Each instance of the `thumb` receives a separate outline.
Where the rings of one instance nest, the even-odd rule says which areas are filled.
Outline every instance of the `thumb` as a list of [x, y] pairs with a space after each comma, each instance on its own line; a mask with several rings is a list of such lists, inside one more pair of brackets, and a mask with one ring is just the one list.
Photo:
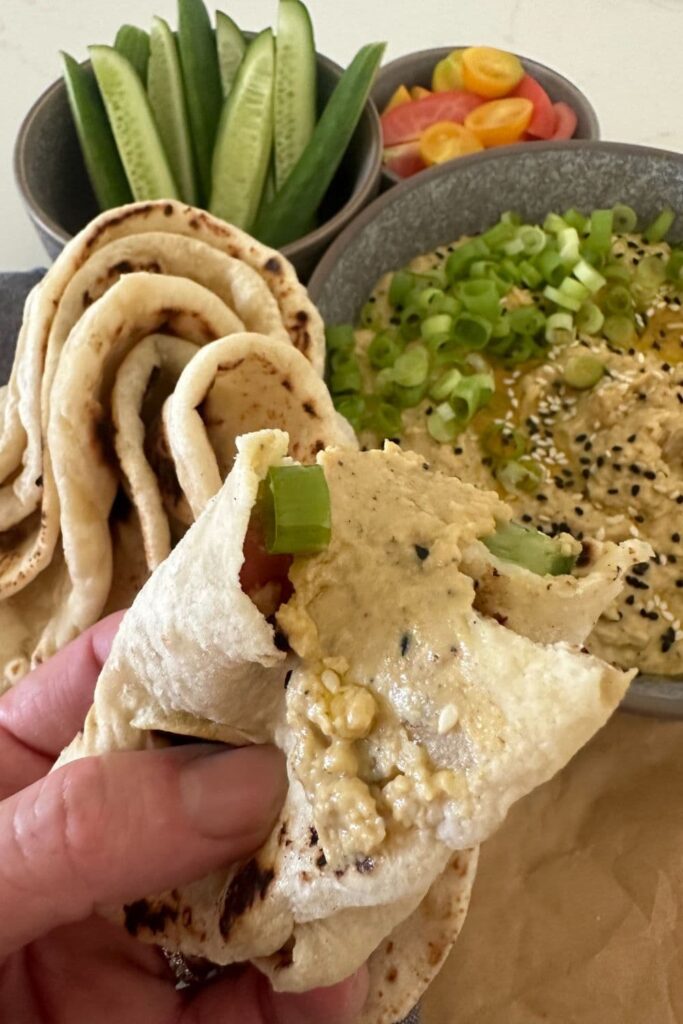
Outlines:
[[274, 824], [287, 787], [283, 760], [278, 751], [267, 746], [228, 750], [198, 744], [156, 751], [119, 753], [83, 759], [64, 766], [0, 804], [0, 958], [55, 927], [88, 917], [96, 905], [126, 902], [191, 881], [220, 866], [242, 858], [262, 844]]

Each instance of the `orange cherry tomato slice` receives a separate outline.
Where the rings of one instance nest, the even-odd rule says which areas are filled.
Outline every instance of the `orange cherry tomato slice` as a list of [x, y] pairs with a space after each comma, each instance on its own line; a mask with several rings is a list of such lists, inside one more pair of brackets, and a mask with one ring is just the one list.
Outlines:
[[440, 92], [464, 89], [462, 59], [463, 50], [454, 50], [447, 56], [437, 63], [433, 70], [432, 81], [432, 90]]
[[513, 54], [490, 47], [470, 47], [462, 52], [462, 69], [463, 87], [486, 98], [493, 99], [506, 96], [520, 82], [524, 75], [524, 70], [519, 58]]
[[412, 98], [408, 88], [404, 85], [400, 85], [395, 91], [391, 97], [384, 110], [383, 113], [387, 113], [397, 107], [411, 102]]
[[435, 123], [425, 130], [421, 136], [419, 146], [420, 156], [428, 166], [440, 164], [453, 159], [482, 150], [483, 146], [476, 136], [464, 126], [452, 122], [444, 121]]
[[485, 148], [514, 143], [520, 140], [530, 124], [534, 110], [533, 104], [529, 99], [518, 97], [511, 97], [491, 101], [480, 106], [469, 113], [464, 122], [466, 128], [475, 134]]

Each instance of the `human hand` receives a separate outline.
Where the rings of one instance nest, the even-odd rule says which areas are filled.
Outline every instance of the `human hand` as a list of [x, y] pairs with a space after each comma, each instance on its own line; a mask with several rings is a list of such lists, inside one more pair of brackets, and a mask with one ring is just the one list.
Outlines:
[[58, 754], [82, 726], [100, 669], [121, 618], [117, 615], [104, 620], [0, 698], [0, 1019], [12, 1024], [180, 1024], [350, 1024], [361, 1009], [368, 988], [365, 971], [337, 986], [301, 995], [275, 994], [255, 968], [245, 968], [194, 990], [178, 991], [160, 950], [136, 941], [121, 928], [93, 915], [96, 904], [123, 904], [187, 882], [252, 852], [265, 840], [276, 819], [287, 785], [281, 754], [270, 747], [223, 751], [199, 743], [156, 751], [121, 753], [75, 761], [47, 775]]

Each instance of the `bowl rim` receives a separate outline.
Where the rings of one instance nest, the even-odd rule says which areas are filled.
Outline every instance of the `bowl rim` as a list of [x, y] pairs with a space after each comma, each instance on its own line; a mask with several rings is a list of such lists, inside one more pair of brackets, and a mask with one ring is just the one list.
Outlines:
[[[377, 109], [370, 94], [359, 118], [354, 134], [362, 124], [363, 119], [367, 119], [371, 134], [371, 141], [365, 152], [366, 167], [362, 168], [359, 181], [345, 204], [332, 217], [307, 234], [282, 247], [280, 251], [289, 259], [305, 254], [310, 249], [314, 250], [329, 238], [333, 238], [368, 203], [378, 188], [382, 172], [382, 138], [381, 125]], [[26, 168], [26, 143], [29, 132], [37, 115], [56, 93], [67, 88], [61, 76], [56, 79], [38, 96], [25, 115], [20, 125], [14, 145], [13, 156], [13, 172], [17, 187], [31, 218], [53, 241], [65, 246], [73, 237], [56, 221], [44, 211], [28, 184]], [[318, 64], [341, 77], [344, 69], [329, 57], [316, 51]], [[87, 59], [80, 62], [82, 66], [89, 66], [91, 62]]]
[[[582, 111], [588, 123], [587, 127], [588, 135], [583, 139], [575, 139], [570, 141], [599, 141], [601, 137], [600, 123], [595, 109], [587, 94], [572, 80], [556, 69], [539, 61], [519, 53], [514, 53], [522, 63], [526, 71], [534, 75], [539, 71], [560, 83], [571, 93], [571, 101], [582, 107]], [[404, 63], [408, 64], [418, 58], [426, 59], [428, 55], [436, 61], [446, 56], [455, 49], [464, 49], [473, 44], [464, 44], [456, 46], [451, 46], [427, 48], [399, 56], [381, 67], [372, 89], [372, 97], [375, 102], [376, 91], [384, 76]], [[382, 165], [382, 176], [384, 181], [390, 182], [392, 186], [400, 184], [405, 180]], [[549, 140], [540, 140], [534, 143], [534, 147], [538, 146]], [[563, 140], [558, 140], [557, 145]]]
[[538, 142], [531, 150], [514, 144], [498, 147], [473, 154], [428, 169], [400, 182], [396, 187], [387, 190], [365, 207], [341, 232], [322, 256], [309, 280], [308, 289], [314, 302], [318, 302], [324, 285], [341, 255], [352, 239], [377, 217], [385, 208], [405, 194], [421, 187], [427, 182], [458, 173], [460, 167], [506, 160], [545, 154], [577, 151], [604, 152], [625, 155], [641, 154], [672, 158], [683, 164], [683, 153], [635, 143], [608, 141], [596, 139], [574, 139], [551, 142]]

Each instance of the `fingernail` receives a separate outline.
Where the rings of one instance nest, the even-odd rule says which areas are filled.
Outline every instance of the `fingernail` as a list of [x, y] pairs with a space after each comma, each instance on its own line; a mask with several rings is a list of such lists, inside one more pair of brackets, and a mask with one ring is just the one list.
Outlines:
[[210, 753], [190, 760], [181, 768], [180, 791], [184, 810], [192, 826], [205, 836], [213, 838], [243, 838], [248, 841], [260, 837], [265, 838], [275, 822], [285, 796], [287, 786], [284, 757], [275, 747], [257, 746]]

